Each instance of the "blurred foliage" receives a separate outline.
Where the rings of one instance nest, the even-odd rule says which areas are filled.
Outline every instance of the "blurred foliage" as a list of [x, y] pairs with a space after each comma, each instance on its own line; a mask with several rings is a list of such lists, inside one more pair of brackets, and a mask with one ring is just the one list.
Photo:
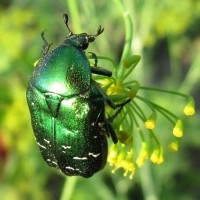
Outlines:
[[[1, 0], [0, 5], [0, 125], [0, 196], [2, 200], [49, 199], [59, 199], [63, 189], [64, 177], [54, 169], [50, 169], [43, 161], [36, 145], [32, 132], [25, 94], [27, 82], [30, 74], [33, 69], [33, 63], [40, 57], [43, 43], [39, 35], [44, 29], [48, 42], [53, 41], [54, 48], [66, 36], [67, 32], [62, 20], [62, 13], [69, 13], [71, 26], [74, 32], [84, 31], [92, 34], [100, 23], [105, 29], [104, 34], [88, 49], [100, 55], [108, 55], [119, 62], [124, 44], [124, 24], [116, 0], [110, 1], [67, 1], [61, 0], [56, 2], [52, 1], [11, 0], [7, 1]], [[155, 192], [154, 199], [170, 200], [175, 199], [194, 200], [200, 198], [199, 186], [200, 150], [199, 128], [200, 72], [200, 0], [184, 0], [180, 1], [168, 0], [161, 1], [157, 0], [124, 0], [124, 5], [132, 17], [134, 33], [132, 47], [133, 53], [141, 55], [142, 60], [135, 72], [135, 77], [144, 85], [153, 85], [164, 88], [168, 88], [192, 94], [195, 98], [197, 106], [197, 115], [184, 121], [185, 127], [185, 136], [182, 142], [180, 151], [176, 154], [166, 153], [166, 162], [160, 166], [152, 166], [147, 162], [143, 169], [139, 170], [132, 181], [125, 178], [119, 173], [111, 175], [109, 166], [88, 180], [78, 179], [71, 199], [106, 199], [110, 200], [115, 199], [123, 200], [130, 199], [150, 199], [148, 191], [153, 186]], [[169, 105], [176, 109], [182, 106], [173, 103], [179, 101], [172, 99], [170, 102], [157, 93], [152, 95], [148, 97], [165, 105]], [[163, 136], [163, 143], [168, 139], [165, 133], [169, 131], [163, 119], [156, 131]], [[69, 182], [67, 186], [70, 187], [70, 178], [66, 178]]]

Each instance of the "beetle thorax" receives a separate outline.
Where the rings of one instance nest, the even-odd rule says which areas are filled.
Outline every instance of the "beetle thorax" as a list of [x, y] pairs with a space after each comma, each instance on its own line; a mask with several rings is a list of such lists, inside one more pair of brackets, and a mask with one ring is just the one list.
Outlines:
[[69, 45], [76, 46], [84, 50], [87, 49], [88, 46], [90, 41], [90, 37], [85, 33], [80, 33], [82, 34], [74, 34], [70, 35], [64, 40], [63, 44]]

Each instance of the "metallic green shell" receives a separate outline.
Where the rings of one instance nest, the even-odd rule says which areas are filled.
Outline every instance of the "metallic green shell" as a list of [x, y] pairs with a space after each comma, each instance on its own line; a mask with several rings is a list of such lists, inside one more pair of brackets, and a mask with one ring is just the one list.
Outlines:
[[67, 175], [79, 175], [85, 177], [89, 177], [104, 167], [107, 157], [107, 143], [106, 134], [108, 132], [104, 114], [104, 99], [92, 85], [91, 90], [85, 93], [71, 97], [63, 97], [54, 93], [44, 93], [38, 90], [30, 83], [29, 83], [27, 91], [27, 99], [31, 115], [32, 124], [36, 139], [43, 157], [49, 166], [58, 168]]
[[40, 60], [35, 68], [33, 73], [30, 78], [30, 83], [35, 87], [42, 92], [50, 92], [65, 96], [69, 96], [79, 94], [84, 92], [88, 90], [90, 86], [91, 82], [91, 69], [88, 61], [83, 51], [75, 46], [63, 45], [59, 46], [55, 49], [49, 53], [43, 58]]
[[[95, 35], [89, 35], [85, 33], [77, 34], [73, 34], [68, 27], [68, 16], [64, 14], [64, 21], [69, 32], [69, 34], [61, 45], [50, 52], [48, 52], [50, 46], [44, 37], [44, 32], [41, 35], [44, 42], [43, 57], [39, 61], [30, 77], [27, 89], [27, 100], [31, 116], [32, 127], [41, 153], [44, 159], [49, 166], [58, 168], [64, 173], [69, 176], [76, 175], [85, 177], [89, 177], [103, 168], [106, 162], [108, 148], [106, 135], [111, 135], [114, 142], [117, 142], [117, 138], [108, 121], [105, 117], [105, 96], [98, 85], [91, 79], [91, 68], [83, 50], [87, 48], [90, 42], [93, 42], [104, 30], [99, 26]], [[111, 76], [111, 72], [106, 70], [99, 70], [94, 68], [92, 72], [107, 76]]]

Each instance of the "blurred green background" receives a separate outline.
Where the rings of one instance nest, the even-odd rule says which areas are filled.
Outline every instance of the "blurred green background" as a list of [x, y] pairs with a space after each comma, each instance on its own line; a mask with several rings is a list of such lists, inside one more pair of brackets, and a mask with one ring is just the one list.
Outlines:
[[[114, 0], [106, 1], [78, 0], [74, 1], [60, 0], [56, 1], [50, 0], [0, 0], [0, 200], [41, 200], [45, 199], [52, 200], [61, 198], [62, 191], [69, 192], [72, 200], [92, 199], [118, 200], [170, 200], [174, 199], [181, 200], [195, 200], [200, 199], [200, 138], [199, 133], [200, 83], [200, 0], [126, 0], [122, 1]], [[120, 59], [124, 44], [125, 28], [121, 11], [118, 2], [123, 2], [125, 10], [129, 12], [133, 22], [133, 37], [132, 48], [133, 54], [138, 54], [142, 56], [142, 60], [135, 70], [135, 76], [142, 85], [159, 87], [191, 94], [196, 100], [196, 115], [190, 118], [183, 117], [185, 128], [185, 136], [183, 137], [180, 150], [175, 154], [165, 151], [165, 162], [159, 166], [155, 166], [147, 162], [143, 168], [137, 169], [133, 180], [124, 177], [120, 171], [112, 175], [108, 166], [103, 170], [90, 179], [75, 179], [66, 178], [56, 170], [49, 168], [44, 162], [40, 154], [32, 132], [25, 94], [28, 80], [33, 68], [33, 63], [40, 57], [43, 43], [39, 34], [44, 31], [48, 41], [53, 43], [53, 47], [59, 44], [68, 34], [62, 18], [63, 13], [69, 13], [69, 24], [74, 33], [80, 32], [95, 33], [98, 26], [102, 25], [105, 29], [104, 33], [91, 45], [88, 51], [94, 52], [98, 55], [106, 55], [117, 61]], [[169, 100], [156, 93], [147, 98], [162, 102], [162, 105], [169, 104]], [[159, 130], [164, 140], [169, 131], [167, 123], [161, 121]], [[171, 107], [172, 111], [177, 109], [179, 98]], [[65, 179], [67, 181], [66, 188], [64, 188]]]

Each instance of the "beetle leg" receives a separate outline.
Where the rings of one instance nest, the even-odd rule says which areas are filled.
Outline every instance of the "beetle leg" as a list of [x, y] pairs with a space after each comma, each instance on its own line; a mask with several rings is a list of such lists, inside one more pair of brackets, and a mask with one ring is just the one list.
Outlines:
[[[129, 99], [124, 102], [120, 104], [114, 104], [112, 102], [112, 106], [111, 106], [113, 109], [119, 108], [118, 109], [112, 116], [108, 118], [109, 123], [112, 123], [113, 121], [118, 115], [122, 110], [124, 105], [125, 105], [131, 101], [131, 99]], [[113, 105], [115, 106], [113, 107], [112, 107]]]
[[106, 104], [110, 106], [111, 108], [115, 109], [119, 108], [120, 110], [120, 112], [123, 107], [125, 105], [131, 101], [131, 99], [128, 99], [122, 103], [118, 104], [114, 104], [109, 98], [105, 98], [106, 102]]
[[109, 120], [108, 118], [107, 121], [107, 126], [109, 131], [109, 135], [110, 135], [112, 139], [114, 144], [116, 144], [118, 141], [116, 134], [112, 126], [111, 125], [110, 121]]
[[103, 97], [106, 104], [110, 106], [111, 108], [115, 109], [121, 107], [122, 107], [131, 101], [133, 99], [128, 99], [122, 103], [118, 104], [113, 103], [111, 99], [109, 99], [107, 95], [104, 91], [96, 81], [92, 80], [92, 83], [99, 92]]
[[106, 121], [106, 125], [108, 130], [108, 134], [106, 135], [111, 136], [111, 137], [114, 143], [117, 143], [118, 140], [115, 132], [111, 125], [113, 121], [118, 115], [122, 110], [124, 105], [125, 105], [131, 101], [131, 99], [128, 99], [122, 103], [118, 104], [115, 104], [111, 101], [103, 90], [97, 82], [93, 81], [92, 82], [92, 83], [102, 96], [104, 100], [105, 104], [106, 104], [112, 108], [117, 110], [112, 116], [107, 118]]
[[47, 54], [49, 50], [51, 45], [52, 45], [52, 43], [50, 44], [48, 43], [44, 36], [44, 31], [41, 33], [41, 37], [44, 42], [42, 53], [44, 57], [46, 54]]
[[[94, 75], [95, 74], [111, 77], [112, 76], [112, 72], [103, 68], [99, 67], [97, 67], [98, 59], [95, 53], [91, 52], [87, 52], [91, 54], [91, 59], [94, 59], [94, 66], [91, 66], [91, 71]], [[90, 57], [89, 58], [90, 60]]]
[[91, 67], [91, 71], [94, 75], [95, 74], [111, 77], [112, 76], [112, 72], [108, 70], [98, 67]]
[[96, 54], [92, 52], [87, 52], [91, 54], [91, 58], [94, 59], [95, 63], [94, 62], [94, 67], [97, 67], [98, 60]]
[[118, 141], [116, 134], [112, 126], [110, 125], [114, 122], [113, 121], [118, 115], [122, 110], [124, 105], [125, 105], [131, 101], [131, 99], [129, 99], [124, 102], [120, 104], [114, 104], [110, 99], [106, 100], [110, 103], [107, 104], [109, 105], [114, 109], [118, 108], [118, 109], [111, 117], [107, 117], [109, 118], [105, 121], [107, 121], [107, 126], [109, 131], [109, 135], [110, 135], [114, 143], [116, 144]]

